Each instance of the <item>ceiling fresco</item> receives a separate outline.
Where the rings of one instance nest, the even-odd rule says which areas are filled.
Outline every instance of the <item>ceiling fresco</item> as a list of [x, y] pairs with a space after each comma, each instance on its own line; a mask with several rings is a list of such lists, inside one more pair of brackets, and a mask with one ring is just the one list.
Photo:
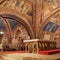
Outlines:
[[55, 33], [56, 31], [60, 26], [50, 21], [45, 25], [46, 26], [42, 29], [46, 31]]
[[60, 6], [60, 0], [44, 0], [43, 5], [43, 16], [47, 15], [49, 13], [55, 9], [59, 6]]
[[44, 30], [52, 32], [56, 32], [56, 31], [60, 26], [60, 12], [58, 12], [52, 15], [52, 16], [48, 18], [48, 22], [46, 23], [44, 28], [42, 29]]
[[0, 6], [3, 6], [8, 7], [17, 11], [17, 12], [21, 12], [21, 13], [26, 15], [27, 16], [31, 18], [32, 16], [32, 0], [0, 0]]

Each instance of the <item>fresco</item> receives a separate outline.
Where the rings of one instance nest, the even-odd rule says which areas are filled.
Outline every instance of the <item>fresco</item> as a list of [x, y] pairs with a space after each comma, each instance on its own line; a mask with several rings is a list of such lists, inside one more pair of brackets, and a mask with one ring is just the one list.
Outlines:
[[8, 7], [22, 13], [30, 17], [32, 17], [32, 0], [1, 0], [0, 3], [0, 5]]
[[60, 26], [60, 12], [58, 12], [53, 15], [48, 19], [50, 21], [48, 22], [47, 23], [43, 29], [44, 30], [50, 31], [51, 32], [55, 32]]
[[60, 6], [60, 0], [44, 0], [43, 5], [43, 16], [45, 16], [46, 15], [59, 6]]

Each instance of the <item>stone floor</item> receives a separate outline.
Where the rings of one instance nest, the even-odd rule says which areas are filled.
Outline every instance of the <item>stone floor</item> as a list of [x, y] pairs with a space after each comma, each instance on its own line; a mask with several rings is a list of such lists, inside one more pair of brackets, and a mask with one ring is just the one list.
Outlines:
[[6, 54], [3, 56], [3, 60], [60, 60], [60, 53], [51, 55], [45, 55], [39, 54], [27, 53], [15, 53], [11, 54]]

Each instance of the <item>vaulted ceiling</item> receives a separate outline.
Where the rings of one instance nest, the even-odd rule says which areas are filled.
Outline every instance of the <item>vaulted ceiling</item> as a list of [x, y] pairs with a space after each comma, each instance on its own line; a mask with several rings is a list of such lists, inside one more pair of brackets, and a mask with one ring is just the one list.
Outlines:
[[[10, 19], [7, 19], [9, 24], [12, 30], [17, 24], [19, 23]], [[6, 29], [2, 20], [0, 18], [0, 29], [6, 30]]]
[[20, 12], [31, 18], [32, 16], [32, 0], [0, 0], [0, 5], [7, 7], [8, 7], [17, 11], [18, 12]]

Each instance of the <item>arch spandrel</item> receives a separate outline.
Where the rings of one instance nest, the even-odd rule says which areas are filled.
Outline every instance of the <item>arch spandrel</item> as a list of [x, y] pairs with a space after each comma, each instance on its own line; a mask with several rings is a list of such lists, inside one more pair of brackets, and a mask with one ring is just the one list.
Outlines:
[[47, 16], [49, 14], [54, 10], [60, 6], [60, 0], [43, 0], [43, 17]]
[[[60, 6], [51, 12], [46, 16], [45, 15], [44, 22], [41, 23], [41, 30], [43, 26], [43, 23], [44, 25], [49, 21], [50, 21], [51, 18], [56, 17], [54, 18], [58, 17], [59, 14], [60, 16], [59, 12], [60, 14]], [[53, 21], [52, 19], [51, 21]]]
[[32, 2], [28, 0], [1, 0], [0, 3], [0, 5], [5, 7], [9, 7], [9, 8], [21, 13], [31, 18], [32, 18]]
[[[58, 25], [60, 28], [60, 6], [54, 10], [49, 14], [46, 16], [45, 17], [44, 22], [42, 22], [40, 29], [40, 34], [39, 32], [40, 36], [42, 34], [44, 35], [46, 31], [43, 31], [44, 26], [49, 22], [55, 23], [54, 24], [54, 26]], [[47, 31], [51, 36], [53, 38], [56, 31], [54, 32], [49, 32]], [[44, 25], [43, 26], [43, 24], [44, 24]], [[53, 27], [53, 26], [52, 25], [52, 27]], [[58, 30], [58, 29], [57, 28], [57, 30]], [[41, 33], [41, 32], [42, 32], [43, 33]]]

